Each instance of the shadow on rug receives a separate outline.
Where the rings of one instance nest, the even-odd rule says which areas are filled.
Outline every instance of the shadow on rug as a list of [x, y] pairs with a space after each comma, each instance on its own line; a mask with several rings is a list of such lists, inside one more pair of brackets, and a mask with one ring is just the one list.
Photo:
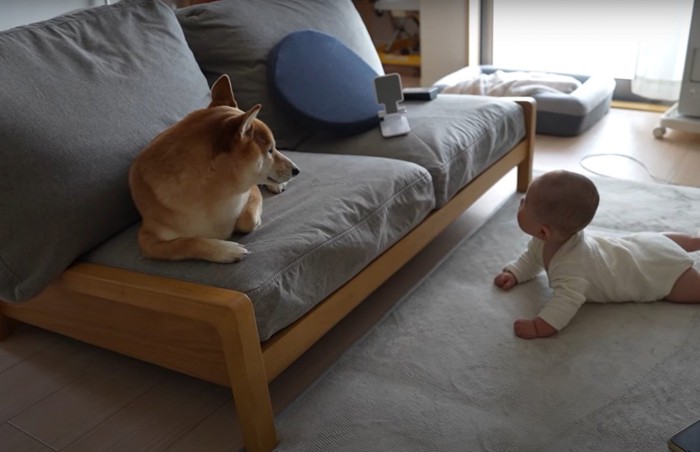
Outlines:
[[[512, 323], [518, 317], [535, 317], [549, 293], [545, 274], [505, 294], [491, 283], [495, 274], [524, 248], [528, 238], [516, 227], [515, 215], [520, 195], [514, 195], [483, 227], [456, 250], [427, 281], [399, 303], [368, 335], [346, 352], [333, 368], [276, 418], [281, 440], [279, 451], [611, 451], [616, 450], [663, 451], [670, 436], [700, 417], [696, 386], [700, 385], [700, 305], [679, 305], [662, 302], [639, 304], [586, 304], [564, 330], [551, 338], [526, 341], [513, 336]], [[601, 195], [601, 206], [590, 228], [611, 231], [677, 231], [695, 234], [700, 228], [700, 189], [642, 184], [611, 179], [595, 179]], [[700, 253], [694, 253], [696, 264], [700, 264]]]

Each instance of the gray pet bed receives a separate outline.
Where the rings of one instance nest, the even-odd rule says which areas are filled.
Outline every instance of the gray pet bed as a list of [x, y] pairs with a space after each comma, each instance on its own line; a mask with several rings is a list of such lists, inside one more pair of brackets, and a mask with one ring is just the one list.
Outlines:
[[[537, 101], [537, 120], [536, 129], [537, 133], [562, 136], [575, 136], [587, 130], [597, 122], [609, 111], [616, 80], [611, 77], [568, 74], [559, 74], [574, 77], [583, 84], [570, 94], [545, 92], [532, 95]], [[443, 89], [449, 84], [459, 81], [460, 70], [450, 74], [437, 81], [434, 85]], [[492, 66], [480, 66], [481, 72], [485, 74], [490, 74], [498, 70], [509, 72], [514, 70], [499, 68]]]

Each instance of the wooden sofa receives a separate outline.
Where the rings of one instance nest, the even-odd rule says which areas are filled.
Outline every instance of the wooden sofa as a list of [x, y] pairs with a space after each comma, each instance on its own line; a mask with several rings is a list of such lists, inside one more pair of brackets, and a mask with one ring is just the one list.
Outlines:
[[526, 123], [526, 136], [522, 141], [458, 192], [449, 202], [426, 217], [424, 221], [372, 262], [351, 280], [294, 323], [264, 342], [260, 342], [251, 301], [244, 293], [88, 263], [78, 263], [71, 266], [53, 283], [36, 297], [21, 304], [0, 303], [0, 338], [10, 334], [10, 319], [30, 324], [211, 382], [231, 387], [247, 450], [272, 450], [277, 443], [273, 413], [267, 385], [409, 260], [513, 168], [517, 168], [517, 190], [523, 193], [531, 181], [536, 109], [533, 99], [516, 99], [523, 110]]
[[[128, 0], [36, 25], [0, 33], [0, 51], [14, 62], [0, 73], [3, 83], [0, 93], [0, 128], [5, 134], [0, 146], [0, 177], [3, 187], [0, 198], [0, 290], [0, 338], [8, 337], [13, 321], [23, 322], [232, 389], [246, 448], [252, 451], [273, 449], [277, 442], [268, 385], [324, 335], [513, 168], [518, 168], [517, 190], [524, 191], [531, 180], [536, 108], [533, 98], [515, 99], [522, 110], [524, 136], [484, 169], [389, 248], [295, 322], [262, 341], [252, 300], [244, 292], [82, 261], [79, 257], [139, 221], [128, 196], [125, 173], [133, 156], [163, 128], [208, 102], [208, 85], [171, 9], [152, 0]], [[337, 20], [345, 24], [351, 2], [299, 2], [304, 7], [341, 8]], [[257, 8], [265, 2], [241, 2], [242, 7]], [[44, 102], [26, 102], [40, 92]], [[153, 33], [160, 33], [157, 47], [151, 46]], [[360, 29], [350, 28], [351, 37], [361, 36]], [[327, 24], [326, 10], [316, 19]], [[49, 279], [37, 284], [37, 273]], [[128, 52], [110, 52], [120, 45]], [[205, 45], [213, 39], [207, 34], [202, 40]], [[52, 165], [36, 165], [42, 158]], [[268, 18], [254, 10], [252, 16]], [[264, 75], [256, 81], [264, 86]], [[111, 177], [107, 183], [99, 174]], [[511, 110], [519, 110], [508, 101]]]

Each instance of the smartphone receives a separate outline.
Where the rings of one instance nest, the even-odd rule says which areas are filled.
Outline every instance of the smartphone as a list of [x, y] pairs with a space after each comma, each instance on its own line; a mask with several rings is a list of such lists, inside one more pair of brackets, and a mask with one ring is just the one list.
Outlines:
[[668, 444], [669, 449], [673, 452], [700, 452], [700, 419], [674, 435], [669, 439]]
[[405, 100], [418, 100], [427, 101], [432, 100], [436, 98], [439, 90], [437, 87], [408, 87], [403, 89], [403, 95]]

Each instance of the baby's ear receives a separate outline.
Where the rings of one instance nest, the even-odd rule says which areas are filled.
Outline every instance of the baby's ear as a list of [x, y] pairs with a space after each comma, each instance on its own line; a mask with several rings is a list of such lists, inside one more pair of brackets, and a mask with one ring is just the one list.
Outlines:
[[540, 227], [540, 229], [538, 234], [538, 238], [544, 241], [551, 239], [552, 235], [552, 230], [548, 225], [544, 224]]

